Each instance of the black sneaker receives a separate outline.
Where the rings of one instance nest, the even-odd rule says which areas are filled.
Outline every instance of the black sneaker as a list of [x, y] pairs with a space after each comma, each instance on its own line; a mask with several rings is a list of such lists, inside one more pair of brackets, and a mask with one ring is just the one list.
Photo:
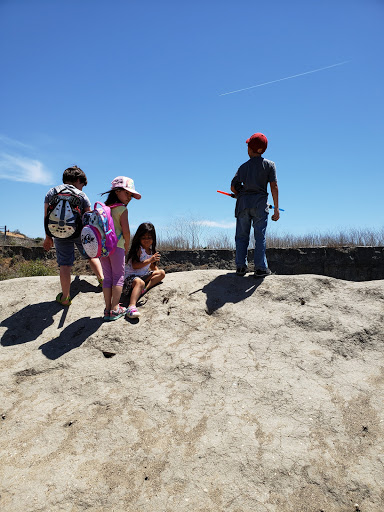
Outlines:
[[256, 278], [260, 278], [272, 275], [272, 271], [268, 268], [261, 270], [259, 269], [254, 272], [254, 277]]
[[241, 266], [236, 269], [236, 275], [240, 276], [244, 276], [247, 273], [248, 269], [246, 266]]

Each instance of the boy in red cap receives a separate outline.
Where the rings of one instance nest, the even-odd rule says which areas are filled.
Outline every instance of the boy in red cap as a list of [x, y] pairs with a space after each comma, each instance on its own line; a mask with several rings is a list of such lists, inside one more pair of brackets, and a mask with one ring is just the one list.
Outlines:
[[272, 273], [268, 267], [266, 256], [266, 230], [269, 210], [267, 201], [268, 197], [267, 186], [269, 182], [275, 209], [271, 219], [275, 221], [279, 220], [278, 190], [275, 163], [260, 156], [267, 150], [268, 141], [263, 133], [255, 133], [247, 140], [249, 160], [240, 166], [231, 183], [231, 189], [237, 199], [235, 211], [236, 223], [236, 274], [243, 277], [248, 270], [246, 261], [248, 248], [251, 225], [253, 225], [255, 242], [254, 259], [254, 278], [269, 276]]

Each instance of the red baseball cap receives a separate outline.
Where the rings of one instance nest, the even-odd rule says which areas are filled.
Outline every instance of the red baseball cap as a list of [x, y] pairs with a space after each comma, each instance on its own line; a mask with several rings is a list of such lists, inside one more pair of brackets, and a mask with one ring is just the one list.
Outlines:
[[268, 142], [267, 138], [264, 134], [260, 133], [256, 133], [246, 140], [246, 142], [251, 149], [252, 150], [260, 154], [264, 153], [267, 148]]

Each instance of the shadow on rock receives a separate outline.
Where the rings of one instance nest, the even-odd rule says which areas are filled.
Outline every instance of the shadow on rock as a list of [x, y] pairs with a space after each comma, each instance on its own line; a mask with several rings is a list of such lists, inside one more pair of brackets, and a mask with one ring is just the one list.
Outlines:
[[256, 280], [253, 276], [244, 277], [240, 277], [233, 273], [227, 273], [229, 274], [219, 276], [199, 290], [194, 292], [201, 291], [206, 294], [206, 311], [210, 316], [227, 303], [237, 303], [244, 300], [253, 294], [256, 289], [263, 282], [260, 279]]
[[9, 346], [21, 344], [36, 340], [41, 335], [44, 330], [53, 324], [55, 315], [63, 309], [61, 305], [55, 302], [44, 302], [42, 303], [28, 305], [13, 315], [2, 321], [0, 325], [8, 328], [1, 339], [1, 345], [5, 346]]
[[81, 280], [79, 276], [75, 276], [74, 280], [71, 282], [71, 286], [70, 291], [71, 298], [73, 298], [79, 293], [87, 293], [91, 292], [96, 293], [100, 293], [102, 292], [102, 288], [97, 285], [93, 285], [88, 282], [87, 280], [82, 279]]
[[[62, 311], [62, 315], [58, 327], [63, 327], [68, 312], [68, 308], [61, 305], [53, 300], [53, 301], [28, 305], [8, 318], [2, 321], [0, 325], [8, 328], [0, 340], [0, 344], [4, 346], [11, 346], [30, 342], [36, 340], [43, 332], [47, 328], [53, 324], [55, 315]], [[76, 276], [72, 282], [70, 292], [72, 299], [80, 292], [84, 293], [95, 292], [101, 290]]]
[[81, 346], [84, 341], [97, 331], [103, 322], [102, 318], [96, 318], [84, 317], [79, 319], [64, 329], [57, 338], [53, 339], [42, 345], [39, 348], [48, 359], [55, 360], [72, 350]]

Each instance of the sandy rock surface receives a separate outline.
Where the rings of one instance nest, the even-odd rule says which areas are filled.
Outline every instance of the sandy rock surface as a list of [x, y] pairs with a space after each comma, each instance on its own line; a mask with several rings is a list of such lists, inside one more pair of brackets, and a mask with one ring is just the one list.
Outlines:
[[312, 275], [272, 276], [262, 281], [217, 269], [168, 274], [163, 283], [146, 294], [140, 302], [141, 319], [102, 322], [103, 301], [94, 277], [86, 276], [73, 282], [73, 305], [65, 309], [52, 301], [60, 289], [57, 277], [24, 278], [0, 282], [0, 511], [5, 512], [75, 512], [79, 511], [140, 512], [383, 512], [384, 508], [384, 281], [350, 282]]

